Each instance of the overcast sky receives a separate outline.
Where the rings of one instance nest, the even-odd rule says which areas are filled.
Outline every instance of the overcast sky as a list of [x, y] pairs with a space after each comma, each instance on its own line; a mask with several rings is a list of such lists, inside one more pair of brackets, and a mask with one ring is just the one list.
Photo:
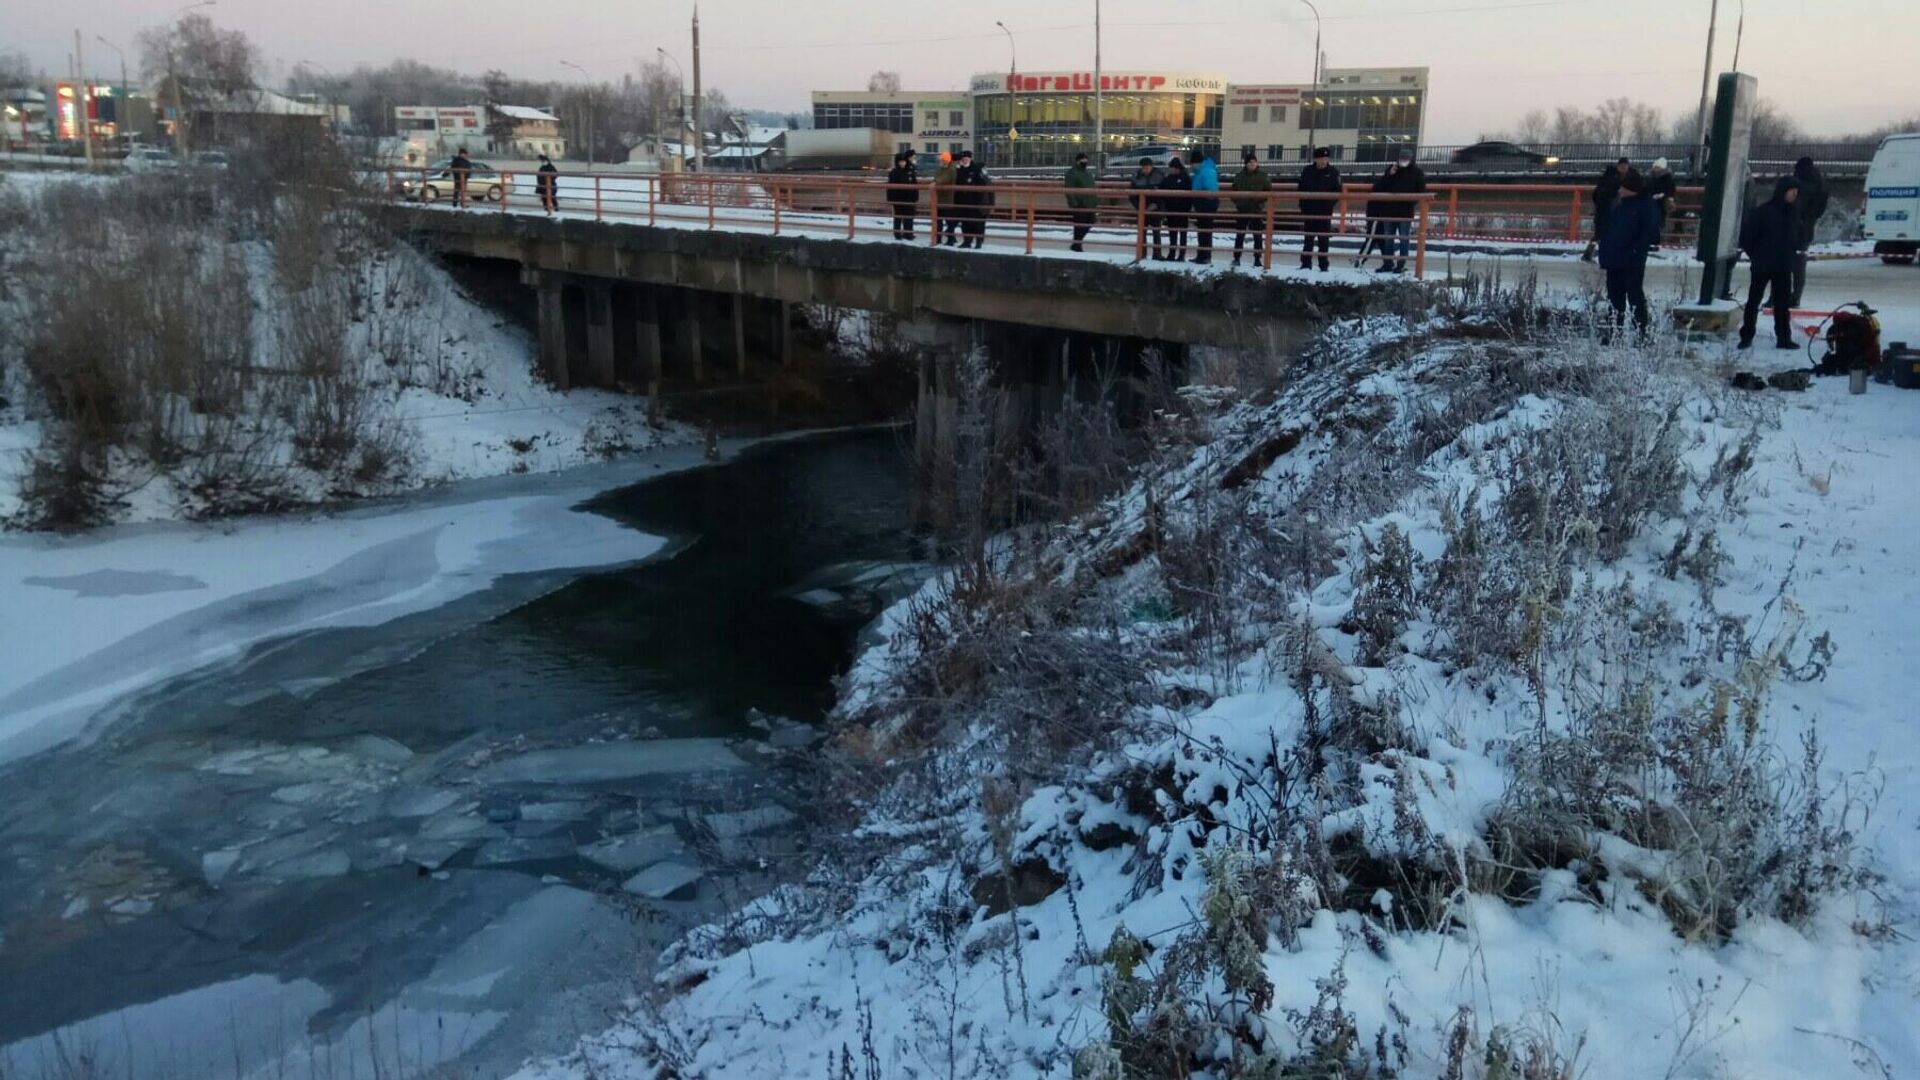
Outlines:
[[[1452, 144], [1507, 125], [1525, 110], [1626, 95], [1652, 102], [1670, 116], [1697, 102], [1709, 0], [1319, 0], [1329, 66], [1424, 65], [1433, 69], [1427, 142]], [[1093, 0], [702, 0], [705, 82], [723, 89], [735, 105], [804, 111], [809, 90], [861, 88], [874, 69], [899, 69], [910, 88], [962, 88], [971, 73], [1006, 70], [1009, 43], [993, 23], [1003, 19], [1015, 33], [1022, 70], [1091, 69]], [[276, 79], [301, 60], [337, 71], [403, 56], [474, 72], [497, 67], [528, 78], [575, 78], [564, 59], [612, 81], [663, 46], [689, 64], [689, 1], [663, 0], [221, 0], [206, 12], [219, 24], [243, 30], [261, 47]], [[1741, 66], [1813, 133], [1872, 127], [1920, 110], [1920, 0], [1748, 0]], [[1219, 72], [1238, 82], [1306, 81], [1311, 75], [1313, 20], [1299, 0], [1104, 0], [1106, 68]], [[118, 61], [96, 34], [130, 50], [138, 29], [170, 19], [180, 0], [7, 0], [0, 22], [0, 47], [20, 48], [52, 72], [65, 72], [75, 29], [81, 30], [88, 68], [110, 74]], [[1729, 68], [1740, 0], [1721, 0], [1716, 70]]]

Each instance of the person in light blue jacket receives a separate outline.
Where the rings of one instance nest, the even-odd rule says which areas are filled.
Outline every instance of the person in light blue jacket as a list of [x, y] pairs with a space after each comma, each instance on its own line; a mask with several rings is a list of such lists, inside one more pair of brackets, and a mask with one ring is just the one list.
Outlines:
[[[1192, 261], [1196, 264], [1210, 264], [1212, 260], [1214, 219], [1219, 207], [1218, 193], [1220, 189], [1217, 165], [1202, 149], [1196, 148], [1190, 152], [1192, 187], [1197, 196], [1192, 203], [1192, 223], [1197, 235], [1196, 252]], [[1202, 192], [1216, 193], [1213, 197], [1197, 197]]]

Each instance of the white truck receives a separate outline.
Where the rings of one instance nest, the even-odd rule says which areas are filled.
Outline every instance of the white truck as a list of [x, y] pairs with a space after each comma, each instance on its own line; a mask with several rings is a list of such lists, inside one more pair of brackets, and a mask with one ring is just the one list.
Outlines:
[[1870, 166], [1866, 182], [1865, 237], [1874, 242], [1874, 251], [1888, 264], [1911, 264], [1920, 250], [1920, 132], [1890, 136], [1883, 141]]

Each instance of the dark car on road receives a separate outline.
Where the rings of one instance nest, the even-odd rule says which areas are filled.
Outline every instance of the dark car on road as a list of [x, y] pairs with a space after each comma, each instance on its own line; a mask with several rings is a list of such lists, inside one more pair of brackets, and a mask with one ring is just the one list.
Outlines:
[[1558, 163], [1558, 158], [1506, 141], [1484, 141], [1457, 149], [1451, 155], [1451, 162], [1455, 164], [1525, 166], [1550, 166]]

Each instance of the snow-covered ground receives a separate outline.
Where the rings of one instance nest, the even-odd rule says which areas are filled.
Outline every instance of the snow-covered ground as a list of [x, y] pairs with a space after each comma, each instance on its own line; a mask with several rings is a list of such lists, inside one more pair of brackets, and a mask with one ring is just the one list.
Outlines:
[[[567, 1060], [528, 1067], [531, 1077], [1040, 1076], [1228, 1075], [1382, 1077], [1903, 1077], [1920, 1073], [1920, 953], [1911, 922], [1920, 911], [1920, 755], [1909, 730], [1920, 595], [1907, 538], [1920, 514], [1920, 394], [1821, 378], [1806, 393], [1730, 391], [1728, 372], [1793, 367], [1795, 359], [1712, 346], [1636, 351], [1564, 341], [1523, 363], [1494, 335], [1397, 350], [1394, 331], [1361, 330], [1270, 408], [1229, 410], [1190, 459], [1056, 539], [1040, 575], [1103, 598], [1082, 633], [1132, 649], [1166, 702], [1105, 717], [1121, 734], [1007, 804], [1010, 733], [958, 739], [920, 806], [873, 802], [866, 833], [890, 854], [865, 879], [816, 881], [823, 894], [849, 897], [825, 923], [808, 921], [810, 893], [782, 894], [752, 907], [750, 919], [692, 937], [660, 979], [660, 995]], [[1599, 749], [1557, 739], [1650, 679], [1653, 712], [1717, 769], [1737, 752], [1794, 818], [1780, 828], [1827, 837], [1835, 881], [1803, 912], [1769, 894], [1743, 898], [1723, 935], [1686, 917], [1735, 871], [1595, 827], [1580, 858], [1562, 853], [1494, 889], [1477, 874], [1513, 872], [1490, 824], [1519, 806], [1530, 755]], [[1529, 490], [1521, 463], [1560, 431], [1596, 434], [1593, 393], [1640, 409], [1648, 433], [1670, 412], [1683, 489], [1608, 555], [1573, 555], [1565, 595], [1486, 616], [1541, 623], [1533, 678], [1500, 660], [1462, 661], [1456, 628], [1417, 614], [1369, 658], [1359, 600], [1368, 590], [1391, 527], [1410, 540], [1419, 595], [1437, 592], [1466, 494], [1493, 520]], [[1222, 671], [1155, 644], [1185, 639], [1139, 539], [1201, 529], [1207, 490], [1239, 489], [1264, 529], [1312, 530], [1314, 519], [1282, 518], [1326, 482], [1361, 492], [1400, 453], [1412, 453], [1411, 485], [1334, 529], [1331, 572], [1277, 619], [1244, 597], [1272, 587], [1253, 570], [1221, 575], [1229, 626], [1253, 648]], [[896, 635], [858, 666], [848, 708], [879, 733], [906, 729], [925, 702], [908, 683], [935, 617], [956, 636], [988, 634], [941, 604], [937, 589], [889, 614]], [[1514, 364], [1505, 400], [1431, 446], [1415, 438], [1486, 370]], [[1681, 799], [1664, 761], [1613, 794], [1624, 806]], [[1312, 868], [1321, 844], [1352, 844], [1367, 854], [1330, 877]], [[1752, 731], [1734, 736], [1706, 719], [1753, 693]], [[1812, 799], [1798, 781], [1803, 738], [1816, 730], [1823, 753]], [[1920, 337], [1920, 310], [1907, 303], [1886, 316], [1890, 337]], [[1051, 631], [1031, 621], [1033, 642], [991, 656], [1013, 665]], [[1387, 732], [1363, 738], [1316, 725], [1380, 723]], [[1354, 889], [1358, 875], [1398, 866], [1400, 878]], [[1733, 795], [1690, 805], [1735, 820]], [[1674, 560], [1705, 543], [1700, 569], [1680, 572]], [[1722, 474], [1750, 436], [1750, 467]]]

